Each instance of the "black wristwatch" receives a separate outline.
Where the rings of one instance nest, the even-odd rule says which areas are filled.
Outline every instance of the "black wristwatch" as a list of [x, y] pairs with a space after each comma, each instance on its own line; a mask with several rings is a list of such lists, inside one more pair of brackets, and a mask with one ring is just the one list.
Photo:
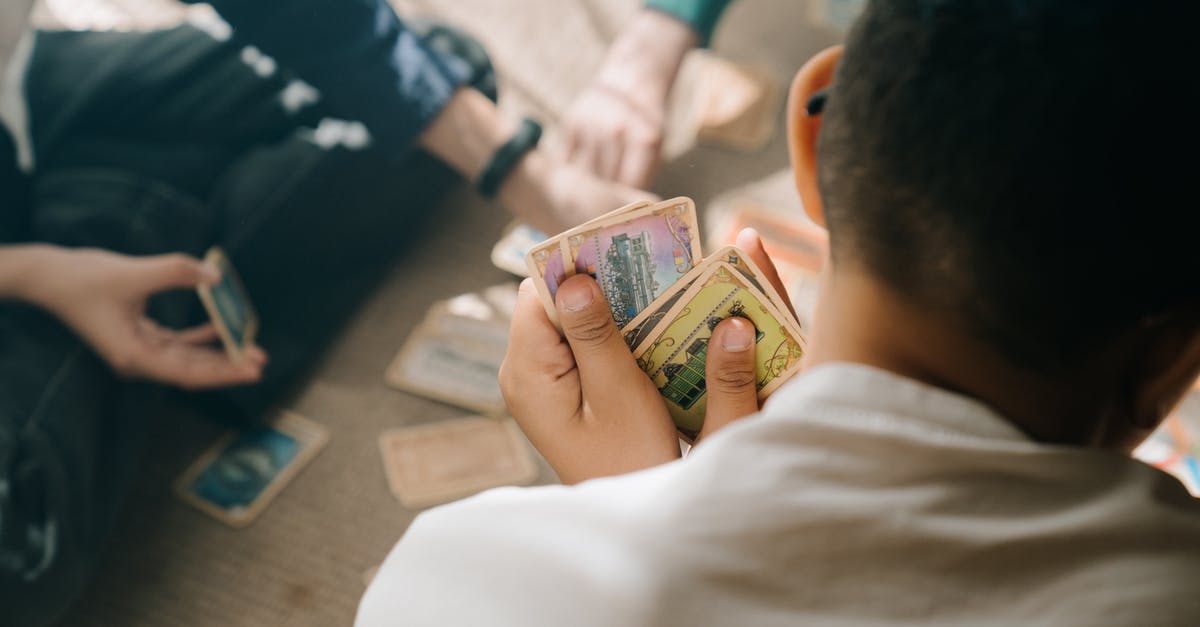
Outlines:
[[495, 152], [488, 163], [475, 181], [475, 186], [479, 193], [489, 199], [494, 198], [503, 182], [511, 171], [525, 154], [536, 147], [542, 135], [542, 127], [538, 122], [525, 116], [512, 137]]

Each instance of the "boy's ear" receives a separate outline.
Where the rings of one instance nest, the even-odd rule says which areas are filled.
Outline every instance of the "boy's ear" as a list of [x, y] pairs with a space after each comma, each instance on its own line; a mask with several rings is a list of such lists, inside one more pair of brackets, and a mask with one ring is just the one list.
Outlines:
[[841, 58], [843, 47], [839, 45], [824, 50], [816, 55], [801, 68], [793, 80], [789, 93], [787, 108], [788, 137], [791, 162], [798, 191], [805, 211], [815, 223], [825, 227], [824, 211], [817, 183], [816, 150], [817, 135], [820, 129], [821, 114], [810, 114], [807, 105], [815, 93], [830, 86], [838, 62]]

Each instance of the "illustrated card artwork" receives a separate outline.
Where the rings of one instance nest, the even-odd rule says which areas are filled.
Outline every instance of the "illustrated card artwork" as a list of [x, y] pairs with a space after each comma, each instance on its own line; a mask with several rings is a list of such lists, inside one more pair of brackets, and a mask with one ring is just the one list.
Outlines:
[[234, 361], [243, 359], [247, 347], [253, 344], [258, 329], [259, 319], [246, 290], [228, 258], [220, 248], [214, 246], [206, 253], [205, 262], [216, 267], [220, 273], [222, 279], [214, 286], [202, 285], [197, 287], [198, 294], [219, 335], [226, 350]]
[[329, 432], [326, 428], [293, 412], [285, 411], [272, 422], [241, 432], [227, 434], [187, 469], [175, 484], [176, 494], [183, 500], [231, 526], [240, 527], [250, 524], [286, 485], [318, 453], [328, 440]]
[[[549, 318], [558, 327], [558, 322], [555, 299], [559, 285], [569, 277], [576, 273], [574, 259], [568, 247], [568, 240], [573, 236], [606, 225], [613, 225], [644, 215], [644, 210], [653, 207], [648, 201], [638, 201], [619, 208], [583, 224], [556, 235], [531, 248], [525, 259], [528, 271], [534, 282], [540, 299]], [[665, 206], [669, 203], [677, 205], [684, 204], [691, 211], [690, 223], [696, 225], [694, 202], [682, 198], [658, 204]], [[700, 258], [698, 235], [693, 228], [694, 252], [696, 259]]]
[[407, 507], [419, 508], [464, 497], [485, 489], [506, 485], [525, 485], [536, 479], [537, 470], [522, 434], [513, 420], [473, 417], [425, 425], [389, 430], [382, 434], [379, 441], [386, 475], [391, 492]]
[[796, 332], [786, 313], [770, 302], [770, 298], [754, 287], [738, 268], [719, 260], [707, 266], [705, 273], [690, 286], [643, 343], [634, 350], [639, 366], [647, 373], [667, 402], [668, 409], [681, 433], [694, 437], [702, 427], [706, 404], [705, 362], [709, 339], [717, 323], [731, 316], [740, 316], [750, 321], [757, 329], [756, 368], [759, 398], [764, 399], [789, 377], [798, 371], [804, 351], [804, 340]]
[[[788, 304], [761, 271], [745, 253], [734, 246], [724, 246], [710, 255], [687, 275], [680, 279], [674, 288], [637, 316], [623, 331], [623, 336], [628, 346], [633, 349], [642, 344], [698, 277], [706, 272], [711, 264], [720, 261], [730, 264], [756, 289], [766, 295], [770, 303], [785, 314], [790, 313], [787, 309]], [[800, 326], [792, 317], [784, 315], [787, 319], [782, 321], [791, 326], [795, 335], [802, 335]]]
[[624, 327], [693, 268], [702, 255], [698, 226], [694, 203], [688, 198], [675, 198], [624, 214], [583, 229], [570, 232], [567, 237], [568, 253], [575, 274], [587, 273], [596, 279], [609, 304], [618, 327]]

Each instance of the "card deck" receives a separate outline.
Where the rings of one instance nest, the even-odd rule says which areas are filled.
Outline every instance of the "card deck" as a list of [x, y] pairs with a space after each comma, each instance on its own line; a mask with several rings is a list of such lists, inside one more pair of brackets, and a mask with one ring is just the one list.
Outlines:
[[248, 294], [237, 273], [227, 257], [219, 247], [213, 247], [206, 253], [205, 262], [214, 266], [220, 271], [221, 279], [215, 286], [199, 285], [197, 289], [199, 297], [219, 335], [226, 350], [232, 359], [239, 361], [244, 358], [246, 349], [252, 345], [258, 330], [259, 320]]
[[382, 434], [379, 441], [386, 476], [391, 492], [408, 508], [419, 508], [465, 497], [485, 489], [506, 485], [524, 485], [536, 480], [537, 470], [524, 438], [514, 420], [470, 417], [444, 422], [389, 430]]
[[596, 278], [612, 309], [614, 319], [622, 328], [693, 268], [702, 255], [698, 224], [694, 204], [690, 199], [680, 197], [657, 203], [635, 203], [551, 238], [530, 251], [527, 262], [548, 315], [557, 324], [554, 297], [562, 280], [577, 273], [586, 273]]
[[[688, 437], [694, 437], [702, 426], [706, 407], [705, 361], [708, 341], [716, 324], [730, 316], [740, 316], [753, 323], [757, 331], [757, 386], [760, 399], [764, 399], [789, 377], [799, 371], [804, 351], [804, 340], [798, 325], [784, 306], [782, 300], [761, 274], [741, 252], [733, 249], [706, 259], [680, 295], [671, 294], [662, 302], [673, 301], [652, 331], [640, 333], [642, 340], [632, 349], [639, 365], [659, 389], [679, 430]], [[731, 257], [738, 263], [729, 263]]]
[[251, 523], [277, 495], [325, 445], [330, 432], [323, 426], [290, 411], [283, 411], [274, 421], [245, 431], [228, 433], [190, 466], [175, 483], [175, 491], [181, 499], [233, 527], [243, 527]]
[[[713, 253], [678, 282], [669, 293], [638, 315], [623, 331], [624, 339], [631, 349], [636, 349], [656, 327], [698, 277], [704, 273], [711, 262], [722, 260], [734, 267], [754, 288], [764, 293], [772, 304], [780, 310], [786, 310], [787, 302], [749, 257], [734, 246], [724, 246]], [[794, 333], [800, 336], [801, 328], [789, 315], [783, 322], [792, 325]]]

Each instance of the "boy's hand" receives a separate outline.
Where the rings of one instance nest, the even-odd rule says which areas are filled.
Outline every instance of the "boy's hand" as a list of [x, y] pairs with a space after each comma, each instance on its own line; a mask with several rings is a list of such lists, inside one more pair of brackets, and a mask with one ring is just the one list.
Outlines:
[[567, 338], [562, 338], [545, 313], [531, 280], [522, 282], [510, 332], [509, 349], [500, 372], [500, 385], [509, 408], [525, 433], [567, 485], [600, 476], [614, 475], [654, 466], [680, 457], [677, 432], [657, 389], [637, 365], [620, 334], [597, 284], [589, 276], [576, 276], [563, 283], [557, 294], [558, 312]]
[[145, 315], [147, 301], [153, 294], [170, 289], [191, 289], [201, 283], [213, 284], [220, 279], [217, 270], [185, 255], [174, 254], [151, 257], [131, 257], [100, 250], [80, 249], [76, 250], [55, 249], [48, 250], [30, 289], [29, 300], [52, 312], [77, 333], [121, 376], [149, 379], [192, 389], [250, 383], [259, 379], [267, 355], [256, 347], [251, 349], [242, 363], [234, 363], [221, 348], [212, 345], [218, 338], [211, 323], [180, 331], [163, 328]]
[[[531, 281], [523, 281], [513, 317], [508, 352], [500, 373], [500, 384], [509, 409], [529, 438], [566, 484], [648, 468], [680, 457], [677, 431], [657, 388], [637, 365], [618, 330], [598, 285], [590, 277], [579, 275], [565, 281], [557, 293], [558, 314], [566, 337], [561, 336], [547, 317]], [[706, 362], [707, 412], [700, 440], [736, 420], [759, 411], [755, 382], [754, 326], [739, 317], [723, 321], [714, 329]], [[777, 273], [752, 230], [739, 237], [739, 243], [779, 288]]]

